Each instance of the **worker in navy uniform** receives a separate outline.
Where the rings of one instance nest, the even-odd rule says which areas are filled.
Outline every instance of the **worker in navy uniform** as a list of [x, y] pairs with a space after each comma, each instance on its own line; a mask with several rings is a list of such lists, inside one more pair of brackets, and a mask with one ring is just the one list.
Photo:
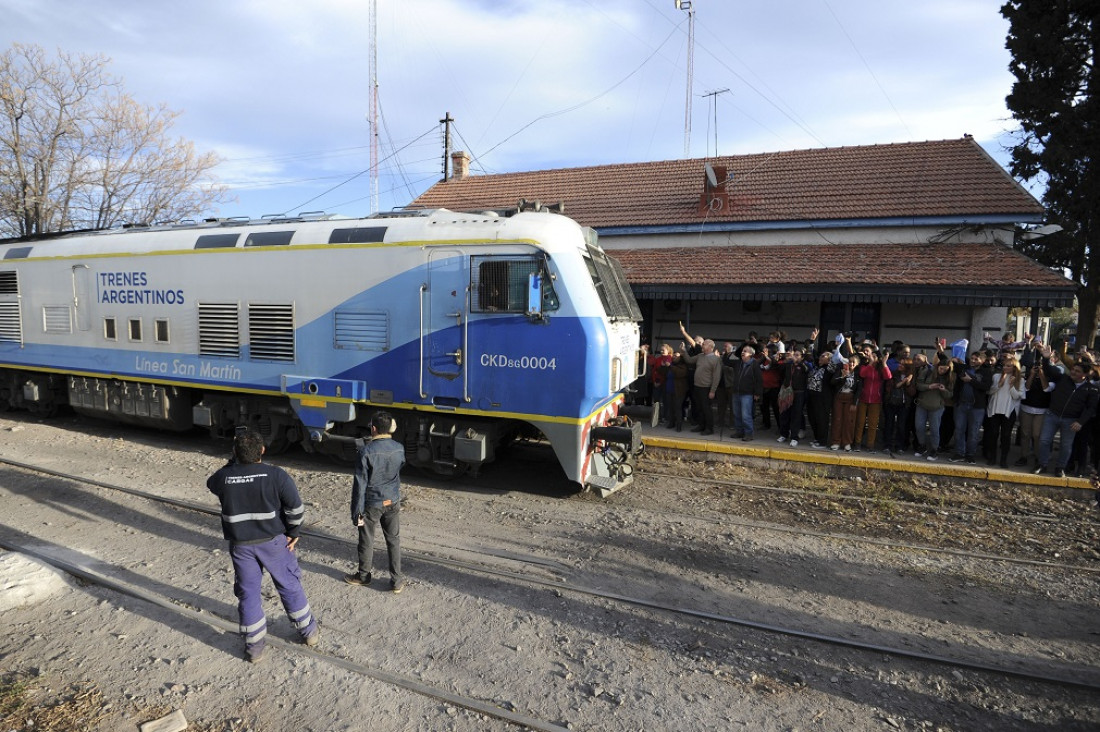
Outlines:
[[266, 621], [262, 605], [261, 585], [264, 569], [270, 574], [285, 610], [306, 645], [315, 647], [319, 640], [319, 630], [301, 583], [301, 573], [294, 553], [304, 515], [304, 507], [293, 479], [282, 469], [261, 462], [264, 451], [263, 439], [256, 431], [246, 430], [237, 435], [234, 442], [234, 459], [207, 479], [207, 487], [220, 499], [223, 534], [230, 544], [230, 553], [235, 574], [234, 593], [238, 600], [240, 631], [245, 640], [246, 655], [251, 662], [259, 661], [265, 649]]
[[344, 576], [345, 583], [360, 586], [370, 585], [372, 578], [374, 536], [376, 525], [380, 524], [387, 547], [392, 592], [399, 593], [404, 589], [404, 579], [401, 568], [400, 519], [401, 487], [399, 473], [405, 462], [404, 446], [390, 438], [397, 425], [387, 412], [379, 412], [371, 419], [371, 439], [358, 441], [357, 462], [354, 473], [351, 501], [351, 521], [358, 529], [358, 571]]

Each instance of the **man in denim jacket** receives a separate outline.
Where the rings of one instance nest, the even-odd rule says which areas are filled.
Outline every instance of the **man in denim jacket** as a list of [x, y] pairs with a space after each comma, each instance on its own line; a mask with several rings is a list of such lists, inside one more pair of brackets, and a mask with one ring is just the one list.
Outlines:
[[358, 571], [344, 576], [345, 583], [361, 586], [370, 584], [372, 576], [374, 535], [376, 526], [380, 524], [387, 547], [392, 592], [400, 593], [405, 585], [401, 569], [400, 526], [399, 516], [401, 499], [400, 470], [405, 463], [404, 446], [391, 439], [396, 424], [387, 412], [379, 412], [371, 418], [371, 439], [358, 442], [357, 464], [354, 474], [351, 501], [351, 520], [358, 529]]

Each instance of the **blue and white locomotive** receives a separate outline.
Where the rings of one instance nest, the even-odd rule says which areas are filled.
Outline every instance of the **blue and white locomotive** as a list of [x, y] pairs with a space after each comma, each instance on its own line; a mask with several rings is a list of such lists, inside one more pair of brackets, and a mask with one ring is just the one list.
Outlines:
[[322, 215], [128, 228], [0, 241], [0, 409], [17, 408], [49, 414], [64, 404], [84, 414], [181, 431], [198, 426], [225, 437], [242, 425], [260, 430], [272, 452], [298, 442], [311, 451], [348, 456], [353, 438], [369, 434], [369, 417], [382, 408], [394, 414], [409, 463], [449, 476], [476, 470], [513, 438], [547, 439], [569, 479], [605, 494], [629, 483], [641, 442], [639, 426], [620, 414], [625, 390], [645, 367], [639, 351], [639, 311], [619, 266], [597, 246], [595, 233], [565, 217], [547, 212], [468, 213], [434, 210], [358, 219]]

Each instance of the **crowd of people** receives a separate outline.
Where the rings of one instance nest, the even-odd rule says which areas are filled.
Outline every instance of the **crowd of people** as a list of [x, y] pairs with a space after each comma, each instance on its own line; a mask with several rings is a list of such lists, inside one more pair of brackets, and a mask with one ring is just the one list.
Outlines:
[[1100, 468], [1100, 427], [1095, 420], [1100, 394], [1100, 373], [1097, 356], [1084, 347], [1072, 353], [1055, 350], [1029, 334], [1017, 341], [1009, 331], [999, 339], [987, 333], [973, 351], [965, 338], [950, 344], [939, 338], [931, 355], [898, 341], [885, 345], [842, 332], [822, 347], [816, 327], [805, 341], [790, 340], [778, 330], [761, 339], [753, 332], [741, 343], [725, 342], [719, 349], [712, 339], [692, 335], [680, 324], [683, 340], [677, 347], [663, 343], [649, 358], [647, 375], [637, 386], [637, 399], [660, 405], [661, 424], [674, 431], [690, 430], [705, 436], [730, 434], [733, 438], [752, 442], [762, 431], [781, 443], [830, 451], [882, 453], [891, 457], [974, 464], [980, 460], [990, 466], [1058, 475], [1095, 476]]

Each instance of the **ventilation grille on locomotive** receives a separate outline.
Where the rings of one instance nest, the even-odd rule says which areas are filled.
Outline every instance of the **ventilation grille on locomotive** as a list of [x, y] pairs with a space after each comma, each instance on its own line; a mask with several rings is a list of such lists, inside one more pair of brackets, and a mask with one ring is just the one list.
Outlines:
[[383, 310], [363, 311], [339, 311], [335, 311], [334, 332], [334, 344], [337, 349], [384, 351], [389, 350], [389, 323], [388, 312]]
[[70, 307], [66, 306], [43, 306], [43, 316], [44, 332], [49, 333], [72, 333], [72, 315]]
[[240, 358], [240, 348], [239, 303], [198, 303], [199, 321], [199, 355], [211, 357]]
[[22, 343], [22, 334], [20, 308], [18, 298], [19, 293], [18, 282], [18, 273], [14, 271], [2, 271], [0, 275], [0, 342], [9, 342]]
[[260, 360], [288, 362], [295, 362], [294, 305], [277, 305], [249, 304], [249, 339], [251, 360]]

